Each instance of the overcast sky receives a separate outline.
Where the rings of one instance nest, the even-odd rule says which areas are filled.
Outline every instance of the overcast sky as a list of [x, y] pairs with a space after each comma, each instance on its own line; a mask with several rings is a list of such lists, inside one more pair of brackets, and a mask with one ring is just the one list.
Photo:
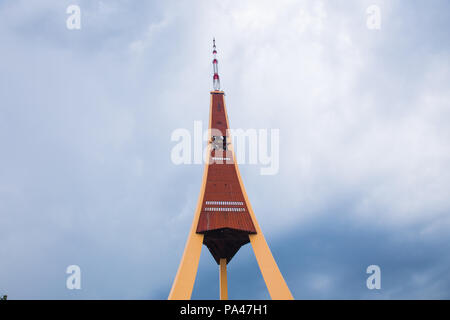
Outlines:
[[[166, 299], [178, 267], [198, 199], [203, 170], [203, 165], [176, 165], [171, 162], [172, 132], [180, 127], [193, 131], [194, 120], [207, 122], [212, 77], [211, 54], [212, 37], [216, 37], [220, 72], [231, 128], [280, 129], [280, 168], [277, 175], [261, 176], [260, 165], [241, 165], [241, 174], [253, 208], [280, 269], [296, 299], [411, 299], [450, 298], [450, 91], [449, 2], [445, 0], [421, 1], [394, 0], [346, 1], [192, 1], [2, 0], [0, 6], [0, 293], [13, 299]], [[269, 298], [250, 245], [245, 245], [229, 264], [229, 295], [231, 299]], [[207, 249], [203, 248], [193, 299], [218, 299], [218, 268]], [[82, 270], [81, 290], [66, 289], [66, 267], [77, 264]], [[81, 7], [81, 30], [66, 29], [67, 7], [73, 3]], [[370, 264], [381, 267], [381, 290], [368, 290], [366, 269]], [[381, 30], [369, 30], [367, 8], [374, 3], [381, 9]]]

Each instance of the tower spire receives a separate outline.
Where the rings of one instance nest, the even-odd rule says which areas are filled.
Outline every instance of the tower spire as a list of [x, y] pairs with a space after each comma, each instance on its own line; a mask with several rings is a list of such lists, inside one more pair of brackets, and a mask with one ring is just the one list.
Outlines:
[[213, 66], [213, 87], [215, 91], [219, 91], [220, 89], [220, 81], [218, 71], [218, 61], [216, 57], [217, 52], [216, 49], [215, 38], [213, 38], [213, 62], [212, 60]]

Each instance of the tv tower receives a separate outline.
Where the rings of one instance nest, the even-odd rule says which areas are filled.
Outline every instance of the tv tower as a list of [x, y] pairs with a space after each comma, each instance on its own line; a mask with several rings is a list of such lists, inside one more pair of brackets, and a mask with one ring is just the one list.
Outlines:
[[213, 43], [213, 89], [210, 93], [210, 100], [209, 137], [207, 149], [208, 160], [205, 165], [200, 193], [192, 224], [178, 270], [169, 295], [169, 299], [179, 300], [190, 299], [196, 277], [201, 251], [203, 244], [207, 247], [219, 267], [220, 299], [228, 299], [227, 265], [242, 246], [250, 242], [263, 277], [272, 299], [285, 300], [294, 299], [274, 259], [255, 216], [246, 192], [235, 158], [234, 150], [229, 133], [229, 125], [224, 96], [224, 92], [220, 90], [216, 44], [214, 38]]

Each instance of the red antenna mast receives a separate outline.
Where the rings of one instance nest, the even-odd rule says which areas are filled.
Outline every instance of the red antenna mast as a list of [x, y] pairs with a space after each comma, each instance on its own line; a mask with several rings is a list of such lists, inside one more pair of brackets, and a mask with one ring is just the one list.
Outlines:
[[213, 40], [213, 73], [214, 71], [213, 80], [213, 87], [215, 91], [219, 91], [220, 89], [220, 81], [218, 71], [218, 61], [216, 57], [217, 51], [216, 52], [215, 37]]

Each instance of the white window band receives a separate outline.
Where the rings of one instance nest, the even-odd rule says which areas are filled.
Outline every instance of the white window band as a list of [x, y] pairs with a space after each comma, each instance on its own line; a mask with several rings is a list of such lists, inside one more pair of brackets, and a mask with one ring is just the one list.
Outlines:
[[217, 161], [231, 161], [231, 158], [216, 157], [212, 157], [212, 160]]
[[237, 208], [231, 207], [233, 208], [227, 207], [215, 208], [211, 207], [207, 207], [206, 206], [205, 211], [211, 211], [216, 212], [214, 211], [227, 212], [244, 212], [245, 210], [245, 208]]
[[205, 204], [208, 205], [240, 205], [244, 205], [244, 203], [243, 202], [229, 201], [205, 201]]

